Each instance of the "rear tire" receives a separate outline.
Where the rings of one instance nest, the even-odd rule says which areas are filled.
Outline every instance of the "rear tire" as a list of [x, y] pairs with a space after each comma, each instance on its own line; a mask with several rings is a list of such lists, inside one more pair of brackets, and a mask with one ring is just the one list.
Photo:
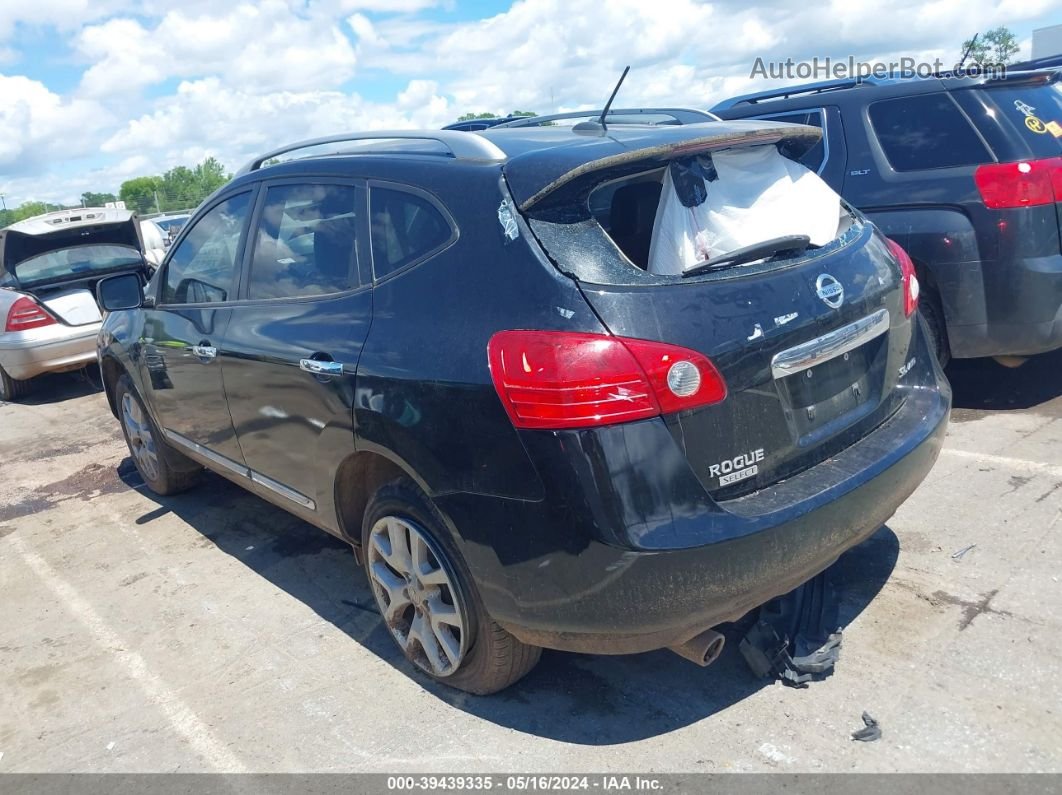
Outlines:
[[9, 402], [14, 401], [28, 394], [31, 390], [31, 381], [15, 379], [10, 376], [0, 366], [0, 400]]
[[362, 553], [365, 569], [385, 626], [403, 653], [418, 668], [440, 683], [482, 696], [502, 690], [525, 676], [538, 662], [542, 649], [522, 643], [491, 619], [487, 613], [467, 567], [450, 540], [438, 511], [415, 485], [403, 477], [380, 488], [370, 500], [362, 524]]
[[198, 479], [202, 467], [174, 449], [166, 443], [144, 407], [128, 375], [123, 374], [116, 383], [115, 397], [123, 432], [133, 461], [139, 474], [152, 491], [161, 496], [176, 494], [192, 487]]
[[951, 354], [943, 312], [938, 301], [932, 296], [926, 295], [919, 305], [919, 310], [924, 320], [928, 333], [928, 341], [935, 354], [942, 368], [950, 362]]

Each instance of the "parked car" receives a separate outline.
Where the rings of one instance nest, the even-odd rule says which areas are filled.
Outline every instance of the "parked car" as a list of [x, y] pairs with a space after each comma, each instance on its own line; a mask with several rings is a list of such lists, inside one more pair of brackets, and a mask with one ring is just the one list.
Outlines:
[[939, 357], [1026, 356], [1062, 347], [1062, 70], [1008, 72], [1007, 76], [992, 79], [948, 77], [824, 82], [771, 90], [729, 99], [712, 109], [726, 119], [760, 119], [809, 124], [824, 129], [823, 144], [807, 153], [803, 161], [911, 254], [923, 289], [920, 305]]
[[650, 273], [645, 259], [667, 174], [744, 150], [798, 155], [819, 137], [807, 127], [749, 122], [612, 127], [603, 135], [554, 127], [466, 132], [422, 131], [359, 134], [296, 144], [259, 157], [196, 211], [143, 293], [133, 277], [112, 277], [98, 288], [108, 314], [99, 338], [102, 379], [140, 475], [154, 493], [171, 494], [190, 487], [203, 466], [354, 545], [391, 636], [413, 664], [444, 683], [480, 694], [502, 689], [533, 668], [542, 647], [614, 655], [669, 647], [705, 665], [716, 657], [724, 639], [713, 628], [804, 582], [881, 527], [925, 476], [940, 452], [951, 396], [915, 313], [918, 288], [907, 256], [809, 173], [833, 202], [835, 237], [821, 245], [773, 240], [672, 275]]
[[459, 121], [453, 123], [445, 126], [443, 130], [449, 130], [471, 132], [482, 131], [501, 124], [518, 119], [523, 118], [519, 116], [509, 116], [505, 117], [499, 117], [475, 119]]
[[156, 216], [150, 219], [163, 233], [167, 247], [173, 240], [190, 217], [186, 212], [181, 214], [165, 215]]
[[125, 210], [91, 208], [57, 211], [27, 219], [0, 230], [0, 360], [0, 399], [10, 401], [27, 393], [32, 378], [43, 373], [81, 368], [96, 361], [96, 340], [102, 316], [95, 300], [95, 285], [101, 277], [121, 272], [146, 280], [146, 268], [141, 252], [141, 241], [134, 213]]

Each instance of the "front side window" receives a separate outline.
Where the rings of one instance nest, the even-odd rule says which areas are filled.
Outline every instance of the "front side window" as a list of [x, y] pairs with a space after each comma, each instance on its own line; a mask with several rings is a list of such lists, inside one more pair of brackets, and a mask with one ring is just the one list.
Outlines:
[[992, 158], [985, 146], [951, 97], [942, 92], [880, 101], [869, 106], [869, 114], [871, 123], [887, 159], [894, 170], [900, 172], [973, 165], [990, 162]]
[[174, 251], [168, 263], [161, 303], [170, 304], [201, 303], [219, 303], [229, 299], [233, 284], [240, 239], [249, 214], [251, 193], [237, 195], [215, 206], [197, 221]]
[[440, 249], [453, 238], [453, 229], [438, 208], [426, 198], [409, 192], [372, 186], [370, 193], [371, 239], [374, 277], [379, 279]]
[[356, 235], [356, 192], [354, 186], [325, 184], [298, 184], [269, 187], [256, 234], [247, 298], [264, 299], [321, 295], [343, 291], [357, 286]]

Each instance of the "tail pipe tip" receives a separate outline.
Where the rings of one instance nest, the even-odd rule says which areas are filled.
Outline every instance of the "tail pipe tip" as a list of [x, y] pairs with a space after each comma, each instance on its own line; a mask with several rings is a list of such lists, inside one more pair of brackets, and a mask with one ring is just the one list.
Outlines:
[[725, 643], [725, 637], [713, 629], [708, 629], [681, 644], [669, 647], [671, 651], [703, 667], [707, 666], [715, 662], [722, 653]]

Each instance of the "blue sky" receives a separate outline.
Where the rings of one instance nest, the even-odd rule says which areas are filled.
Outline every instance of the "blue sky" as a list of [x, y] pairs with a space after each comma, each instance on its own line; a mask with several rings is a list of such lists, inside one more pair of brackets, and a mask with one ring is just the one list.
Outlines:
[[963, 5], [950, 0], [900, 0], [874, 5], [838, 0], [825, 4], [772, 0], [756, 5], [738, 0], [608, 0], [250, 0], [37, 0], [0, 3], [0, 188], [9, 207], [32, 198], [74, 203], [84, 190], [116, 191], [122, 180], [215, 156], [233, 169], [258, 152], [288, 141], [351, 129], [442, 126], [466, 111], [561, 110], [600, 105], [625, 63], [634, 65], [621, 95], [622, 104], [707, 106], [726, 96], [766, 86], [748, 79], [753, 60], [822, 57], [890, 60], [902, 55], [953, 62], [963, 38], [1001, 23], [1010, 26], [1026, 49], [1032, 29], [1062, 23], [1062, 5], [1056, 0], [998, 0]]

